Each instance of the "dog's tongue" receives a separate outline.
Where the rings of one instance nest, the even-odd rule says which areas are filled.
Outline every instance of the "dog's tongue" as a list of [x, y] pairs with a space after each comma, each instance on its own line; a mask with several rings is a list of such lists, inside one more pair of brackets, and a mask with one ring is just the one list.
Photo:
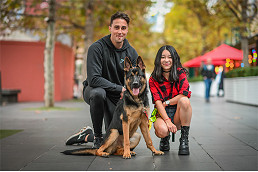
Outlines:
[[141, 89], [138, 88], [133, 88], [133, 93], [135, 96], [139, 94], [139, 90]]

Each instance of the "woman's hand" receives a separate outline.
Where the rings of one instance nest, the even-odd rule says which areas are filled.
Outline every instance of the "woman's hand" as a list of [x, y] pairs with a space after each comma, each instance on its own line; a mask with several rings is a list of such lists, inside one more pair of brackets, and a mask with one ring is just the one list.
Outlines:
[[167, 106], [168, 106], [164, 101], [162, 104], [164, 108]]
[[169, 132], [176, 133], [177, 132], [177, 128], [176, 125], [173, 124], [169, 118], [166, 120], [165, 121], [165, 122], [168, 128]]

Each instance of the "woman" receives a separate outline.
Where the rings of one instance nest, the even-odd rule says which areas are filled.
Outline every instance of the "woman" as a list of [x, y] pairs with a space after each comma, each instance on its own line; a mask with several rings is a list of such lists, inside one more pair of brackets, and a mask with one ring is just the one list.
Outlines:
[[190, 155], [188, 139], [190, 125], [192, 114], [192, 110], [191, 105], [189, 99], [191, 95], [191, 91], [189, 91], [189, 84], [186, 75], [187, 71], [182, 67], [179, 56], [173, 46], [165, 45], [160, 48], [156, 56], [154, 64], [155, 66], [153, 71], [149, 80], [149, 84], [152, 96], [153, 103], [155, 103], [155, 108], [157, 108], [158, 112], [156, 115], [156, 120], [154, 124], [155, 133], [157, 137], [161, 138], [160, 145], [160, 150], [165, 151], [170, 150], [169, 142], [170, 136], [170, 132], [175, 133], [181, 129], [181, 134], [179, 150], [178, 155]]

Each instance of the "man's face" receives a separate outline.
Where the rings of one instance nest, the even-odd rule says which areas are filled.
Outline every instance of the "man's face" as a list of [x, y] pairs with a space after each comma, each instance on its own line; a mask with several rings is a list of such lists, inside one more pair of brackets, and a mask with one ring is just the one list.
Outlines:
[[113, 22], [111, 26], [109, 26], [109, 30], [111, 34], [111, 41], [116, 44], [117, 43], [119, 44], [123, 42], [124, 38], [125, 39], [128, 32], [128, 25], [126, 21], [127, 20], [122, 19], [118, 19], [120, 18], [113, 20]]

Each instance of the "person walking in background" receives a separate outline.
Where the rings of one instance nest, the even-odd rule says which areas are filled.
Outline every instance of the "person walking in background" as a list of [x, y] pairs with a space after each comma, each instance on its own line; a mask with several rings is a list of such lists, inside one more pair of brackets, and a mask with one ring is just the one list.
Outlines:
[[212, 61], [209, 57], [207, 60], [207, 65], [203, 65], [202, 69], [201, 70], [201, 74], [203, 77], [205, 85], [205, 98], [206, 102], [209, 102], [210, 100], [210, 91], [212, 82], [214, 79], [216, 75], [214, 66], [212, 65]]
[[[224, 97], [224, 78], [225, 76], [224, 71], [224, 67], [221, 67], [219, 70], [218, 74], [217, 75], [219, 79], [218, 84], [218, 89], [217, 96], [220, 97]], [[220, 93], [221, 92], [223, 93]]]
[[119, 99], [123, 97], [123, 92], [125, 91], [124, 84], [124, 58], [128, 57], [134, 66], [135, 66], [138, 55], [135, 49], [131, 46], [126, 38], [128, 32], [130, 19], [128, 15], [122, 12], [118, 12], [111, 16], [109, 30], [111, 34], [104, 37], [92, 44], [88, 49], [87, 62], [87, 79], [83, 83], [84, 86], [83, 91], [83, 97], [86, 103], [90, 105], [90, 112], [93, 125], [94, 133], [90, 127], [86, 127], [66, 140], [66, 145], [85, 143], [94, 141], [93, 148], [99, 148], [103, 140], [102, 129], [103, 119], [104, 117], [105, 127], [107, 129], [112, 119], [114, 110]]
[[156, 120], [154, 124], [155, 133], [157, 137], [161, 138], [160, 143], [160, 151], [166, 151], [170, 150], [169, 140], [170, 138], [170, 132], [175, 133], [181, 129], [181, 134], [179, 150], [178, 155], [189, 155], [189, 142], [188, 138], [190, 126], [192, 115], [192, 108], [189, 99], [191, 95], [191, 91], [189, 91], [189, 84], [186, 76], [187, 70], [182, 67], [179, 56], [173, 46], [168, 45], [164, 45], [159, 49], [155, 59], [154, 65], [154, 69], [149, 80], [149, 85], [152, 97], [153, 102], [155, 105], [156, 110], [157, 108]]

